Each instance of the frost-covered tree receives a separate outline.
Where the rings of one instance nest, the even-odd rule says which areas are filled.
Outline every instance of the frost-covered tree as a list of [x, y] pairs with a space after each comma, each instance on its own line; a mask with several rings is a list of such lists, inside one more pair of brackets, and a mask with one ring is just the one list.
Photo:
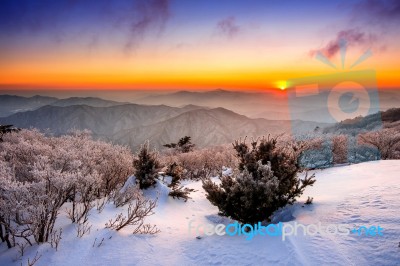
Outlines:
[[7, 243], [9, 247], [14, 246], [20, 237], [30, 243], [34, 242], [41, 243], [49, 241], [57, 217], [61, 207], [66, 201], [72, 201], [72, 208], [69, 212], [72, 222], [79, 222], [88, 212], [93, 207], [91, 203], [94, 199], [102, 197], [123, 184], [133, 169], [131, 164], [133, 157], [128, 149], [103, 142], [92, 140], [87, 132], [75, 132], [70, 135], [59, 137], [49, 137], [35, 130], [22, 130], [16, 133], [11, 133], [3, 136], [3, 140], [0, 144], [0, 235]]
[[133, 164], [135, 171], [136, 182], [139, 184], [140, 189], [145, 189], [155, 184], [158, 176], [158, 172], [161, 167], [159, 160], [157, 151], [151, 151], [149, 146], [149, 142], [147, 140], [141, 147], [137, 155], [137, 158], [134, 159]]
[[183, 168], [183, 179], [190, 179], [197, 180], [206, 178], [212, 176], [216, 176], [220, 174], [223, 167], [228, 167], [233, 168], [237, 164], [237, 160], [235, 156], [234, 151], [228, 147], [222, 146], [217, 146], [191, 151], [193, 152], [174, 154], [176, 153], [168, 154], [164, 154], [162, 157], [163, 165], [170, 165], [174, 163], [178, 165]]
[[348, 162], [348, 148], [349, 144], [348, 137], [342, 134], [338, 134], [340, 135], [333, 135], [331, 141], [332, 141], [332, 145], [333, 163], [336, 164], [340, 164]]
[[236, 141], [233, 146], [236, 151], [239, 162], [238, 168], [231, 176], [221, 176], [221, 184], [217, 184], [208, 179], [203, 180], [203, 187], [207, 193], [207, 198], [211, 203], [219, 208], [220, 214], [230, 217], [243, 223], [256, 223], [260, 221], [269, 220], [271, 216], [276, 210], [289, 204], [294, 203], [297, 197], [301, 195], [306, 187], [312, 185], [315, 181], [314, 176], [299, 179], [297, 175], [300, 169], [297, 163], [297, 159], [294, 153], [277, 147], [277, 142], [276, 138], [270, 138], [266, 139], [258, 140], [252, 142], [250, 147], [243, 141]]
[[166, 175], [170, 176], [172, 179], [171, 178], [171, 182], [168, 186], [172, 189], [171, 190], [168, 195], [174, 198], [181, 198], [185, 200], [186, 201], [190, 198], [189, 194], [194, 191], [194, 189], [186, 188], [181, 185], [181, 181], [183, 177], [183, 174], [184, 170], [181, 166], [174, 162], [167, 167]]
[[381, 158], [385, 160], [388, 159], [396, 159], [396, 152], [400, 147], [400, 134], [399, 130], [394, 129], [390, 128], [386, 128], [381, 130], [369, 132], [364, 134], [360, 134], [359, 139], [360, 137], [360, 143], [371, 146], [379, 150]]

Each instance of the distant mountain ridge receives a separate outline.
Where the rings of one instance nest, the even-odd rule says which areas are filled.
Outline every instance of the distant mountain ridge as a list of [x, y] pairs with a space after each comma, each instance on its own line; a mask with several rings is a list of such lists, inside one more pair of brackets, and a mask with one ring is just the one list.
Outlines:
[[[270, 120], [302, 120], [322, 122], [335, 122], [334, 120], [328, 121], [319, 114], [327, 111], [327, 102], [321, 101], [316, 102], [314, 99], [305, 97], [301, 102], [297, 102], [291, 106], [288, 100], [283, 92], [275, 92], [271, 91], [259, 92], [231, 91], [218, 89], [216, 90], [199, 92], [189, 91], [181, 91], [170, 93], [147, 96], [133, 101], [139, 104], [148, 104], [152, 105], [165, 104], [171, 106], [177, 107], [188, 104], [194, 104], [211, 108], [222, 107], [251, 118], [264, 118]], [[400, 90], [379, 90], [380, 106], [381, 110], [399, 107], [400, 99]], [[330, 110], [335, 109], [331, 105]]]
[[0, 117], [4, 117], [10, 115], [14, 113], [37, 109], [43, 106], [51, 104], [55, 102], [60, 99], [54, 97], [40, 96], [38, 95], [30, 97], [24, 97], [12, 95], [0, 95]]
[[109, 100], [105, 100], [100, 98], [94, 97], [72, 97], [64, 99], [60, 99], [52, 103], [51, 105], [56, 106], [61, 106], [82, 105], [86, 105], [96, 107], [106, 107], [125, 104], [129, 104], [126, 102], [118, 102]]
[[[311, 131], [318, 127], [326, 132], [344, 131], [355, 126], [369, 128], [378, 127], [381, 115], [384, 123], [388, 123], [389, 119], [396, 120], [389, 123], [399, 123], [400, 109], [394, 109], [362, 118], [357, 118], [349, 125], [344, 122], [333, 125], [324, 123], [295, 120], [291, 121], [278, 119], [270, 120], [262, 118], [252, 118], [224, 107], [210, 107], [206, 104], [217, 104], [219, 97], [230, 100], [225, 102], [232, 105], [245, 106], [254, 105], [255, 110], [262, 111], [257, 109], [257, 103], [263, 102], [265, 98], [254, 100], [258, 94], [224, 91], [220, 91], [193, 93], [195, 92], [178, 92], [178, 95], [183, 95], [190, 98], [194, 95], [200, 96], [195, 103], [181, 101], [175, 102], [180, 107], [173, 107], [164, 104], [158, 105], [150, 105], [126, 103], [105, 100], [94, 97], [73, 97], [65, 99], [59, 99], [52, 97], [35, 96], [30, 98], [7, 95], [0, 95], [0, 109], [14, 108], [9, 116], [0, 118], [0, 124], [11, 124], [23, 128], [37, 128], [41, 130], [48, 130], [54, 134], [59, 135], [64, 134], [73, 129], [89, 129], [95, 137], [136, 148], [148, 138], [156, 148], [162, 148], [162, 144], [175, 142], [183, 136], [187, 135], [191, 136], [194, 143], [201, 147], [229, 143], [242, 136], [256, 137], [269, 134], [291, 133], [293, 127], [297, 133]], [[210, 95], [218, 95], [217, 98], [209, 98]], [[281, 103], [275, 103], [274, 108]]]
[[12, 124], [18, 127], [25, 128], [33, 127], [43, 130], [47, 130], [57, 135], [65, 134], [72, 129], [82, 130], [87, 129], [91, 131], [95, 137], [111, 141], [120, 144], [127, 145], [135, 149], [146, 140], [150, 140], [156, 148], [162, 148], [162, 144], [174, 142], [183, 136], [187, 135], [191, 136], [194, 143], [201, 147], [230, 143], [237, 138], [245, 136], [256, 137], [272, 133], [276, 134], [290, 131], [292, 123], [303, 125], [305, 130], [313, 129], [317, 126], [324, 126], [319, 123], [295, 121], [272, 121], [264, 119], [252, 119], [223, 108], [210, 109], [192, 105], [188, 105], [181, 108], [162, 105], [155, 106], [131, 104], [104, 107], [95, 107], [84, 105], [76, 105], [63, 107], [47, 105], [36, 110], [17, 113], [5, 118], [0, 118], [0, 124]]
[[[124, 104], [133, 103], [144, 105], [165, 105], [173, 107], [180, 107], [190, 105], [194, 105], [211, 109], [221, 107], [246, 116], [250, 118], [264, 118], [270, 120], [297, 120], [323, 122], [336, 122], [334, 121], [328, 121], [320, 115], [327, 111], [327, 102], [316, 102], [311, 99], [296, 103], [296, 105], [291, 105], [283, 92], [277, 93], [273, 91], [257, 92], [235, 91], [223, 90], [219, 89], [217, 90], [196, 92], [192, 91], [167, 92], [163, 94], [155, 94], [155, 92], [148, 92], [146, 97], [137, 98], [125, 97], [126, 98], [116, 97], [122, 101], [115, 101], [107, 100], [95, 97], [74, 97], [63, 99], [42, 96], [24, 97], [8, 95], [0, 95], [0, 117], [4, 117], [18, 112], [22, 112], [37, 109], [46, 105], [62, 106], [81, 105], [85, 105], [97, 107], [107, 107]], [[381, 110], [399, 107], [400, 99], [400, 90], [379, 90], [380, 106]], [[330, 109], [337, 108], [331, 106]]]
[[171, 93], [147, 96], [136, 100], [133, 102], [140, 104], [147, 104], [151, 105], [164, 104], [171, 106], [177, 107], [189, 104], [194, 104], [211, 108], [215, 108], [222, 107], [251, 118], [264, 118], [272, 120], [290, 120], [289, 114], [280, 112], [286, 103], [277, 95], [273, 93], [232, 91], [218, 89], [216, 90], [199, 92], [189, 91], [180, 91]]
[[38, 95], [30, 97], [26, 97], [11, 95], [0, 95], [0, 117], [5, 117], [15, 113], [29, 111], [34, 110], [47, 105], [60, 106], [85, 105], [97, 107], [106, 107], [124, 104], [126, 103], [107, 100], [95, 97], [72, 97], [64, 99], [55, 98], [55, 97], [40, 96]]
[[336, 133], [351, 134], [355, 132], [366, 131], [378, 130], [382, 128], [388, 128], [388, 127], [400, 129], [400, 108], [391, 108], [391, 109], [373, 114], [363, 117], [358, 117], [353, 119], [349, 119], [327, 127], [322, 131], [325, 133]]

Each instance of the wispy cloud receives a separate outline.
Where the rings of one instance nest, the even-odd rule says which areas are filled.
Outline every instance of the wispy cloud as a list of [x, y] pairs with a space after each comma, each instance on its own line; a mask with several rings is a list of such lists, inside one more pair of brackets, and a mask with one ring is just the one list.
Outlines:
[[314, 49], [309, 52], [310, 56], [314, 56], [319, 52], [323, 53], [326, 57], [331, 58], [335, 56], [340, 50], [340, 41], [344, 39], [347, 43], [348, 46], [357, 46], [365, 48], [373, 47], [376, 50], [383, 52], [388, 48], [384, 37], [391, 34], [394, 31], [398, 31], [398, 26], [400, 22], [400, 1], [396, 0], [363, 0], [354, 5], [353, 6], [348, 19], [348, 26], [344, 29], [336, 33], [337, 34], [320, 49]]
[[239, 32], [240, 31], [240, 27], [237, 25], [235, 17], [231, 16], [230, 16], [219, 21], [216, 26], [217, 30], [218, 33], [223, 36], [228, 38], [232, 38], [236, 36]]
[[334, 39], [328, 42], [325, 46], [320, 49], [315, 49], [310, 51], [310, 56], [315, 56], [317, 52], [323, 53], [326, 57], [331, 58], [335, 56], [340, 50], [340, 43], [343, 39], [347, 42], [347, 46], [371, 46], [378, 39], [375, 35], [370, 33], [368, 34], [358, 29], [347, 29], [341, 31], [337, 33]]
[[143, 39], [147, 33], [151, 32], [159, 34], [164, 30], [166, 23], [170, 17], [169, 4], [169, 0], [143, 0], [135, 3], [132, 9], [132, 16], [125, 16], [122, 18], [126, 23], [128, 27], [128, 33], [124, 47], [125, 52], [129, 53], [136, 48]]

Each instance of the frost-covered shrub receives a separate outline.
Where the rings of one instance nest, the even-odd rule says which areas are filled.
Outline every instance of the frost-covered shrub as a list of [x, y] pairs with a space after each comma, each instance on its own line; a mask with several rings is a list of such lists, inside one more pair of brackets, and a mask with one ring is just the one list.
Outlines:
[[296, 176], [300, 168], [297, 163], [297, 159], [294, 152], [290, 153], [289, 151], [277, 147], [277, 142], [276, 138], [257, 140], [252, 142], [250, 147], [244, 142], [236, 141], [233, 145], [239, 160], [239, 165], [235, 172], [229, 176], [222, 176], [220, 184], [217, 184], [208, 179], [203, 180], [203, 187], [207, 193], [207, 198], [214, 205], [218, 207], [221, 215], [227, 216], [244, 223], [256, 223], [260, 221], [269, 220], [272, 214], [278, 209], [288, 204], [294, 203], [297, 197], [301, 195], [306, 187], [312, 185], [315, 181], [314, 176], [306, 177], [301, 180]]
[[386, 123], [384, 128], [376, 131], [362, 132], [360, 129], [356, 131], [346, 131], [346, 134], [336, 134], [332, 133], [322, 134], [316, 134], [310, 135], [308, 139], [303, 141], [309, 144], [307, 148], [302, 151], [299, 157], [299, 161], [302, 166], [309, 169], [316, 168], [324, 168], [332, 166], [336, 164], [349, 163], [358, 163], [368, 161], [383, 159], [400, 159], [400, 133], [398, 124], [394, 123]]
[[133, 169], [131, 164], [133, 158], [128, 149], [103, 142], [92, 140], [87, 132], [75, 132], [68, 136], [56, 137], [49, 137], [35, 130], [22, 130], [15, 133], [11, 133], [3, 136], [3, 141], [0, 146], [0, 235], [7, 243], [9, 247], [14, 246], [18, 238], [23, 238], [30, 244], [32, 239], [38, 243], [47, 242], [51, 236], [56, 218], [62, 205], [68, 201], [72, 201], [72, 207], [68, 212], [72, 221], [77, 223], [87, 219], [87, 214], [93, 206], [92, 201], [106, 195], [116, 187], [122, 185]]
[[118, 214], [115, 219], [110, 219], [105, 225], [105, 227], [114, 230], [118, 231], [128, 226], [134, 226], [133, 234], [155, 234], [161, 231], [154, 225], [148, 224], [144, 224], [145, 218], [154, 214], [154, 210], [157, 204], [157, 199], [155, 200], [147, 199], [142, 195], [141, 191], [136, 189], [132, 199], [128, 206], [127, 212], [126, 214], [122, 213]]
[[237, 159], [234, 153], [231, 148], [224, 146], [218, 146], [214, 147], [206, 148], [198, 150], [195, 150], [191, 152], [178, 154], [164, 154], [162, 158], [163, 164], [168, 166], [174, 163], [178, 165], [183, 168], [183, 179], [199, 180], [212, 176], [219, 176], [221, 173], [223, 167], [229, 167], [233, 168], [237, 163]]
[[163, 154], [161, 158], [162, 164], [166, 166], [165, 170], [165, 174], [172, 177], [171, 184], [168, 186], [173, 190], [168, 194], [174, 198], [182, 198], [186, 201], [190, 198], [189, 194], [195, 190], [181, 186], [180, 182], [185, 179], [198, 180], [214, 176], [218, 176], [221, 174], [223, 167], [233, 167], [237, 164], [237, 160], [232, 150], [225, 146], [217, 146], [215, 147], [206, 148], [185, 153], [168, 152]]
[[388, 128], [377, 131], [370, 132], [360, 135], [360, 142], [365, 145], [378, 149], [380, 153], [381, 159], [396, 159], [397, 155], [397, 152], [400, 148], [400, 131], [392, 128]]
[[61, 206], [65, 203], [72, 193], [73, 180], [76, 176], [74, 174], [65, 172], [63, 173], [58, 170], [52, 169], [47, 157], [39, 157], [38, 160], [32, 167], [33, 177], [37, 180], [30, 182], [22, 182], [15, 180], [13, 176], [2, 177], [0, 181], [2, 189], [0, 204], [1, 216], [0, 220], [5, 229], [6, 233], [12, 236], [13, 243], [7, 243], [12, 246], [15, 245], [15, 238], [23, 238], [30, 242], [31, 235], [37, 243], [47, 242], [52, 232], [55, 221]]
[[359, 163], [368, 161], [379, 160], [380, 158], [380, 154], [378, 150], [376, 148], [362, 145], [358, 145], [350, 144], [348, 150], [348, 161], [351, 163]]
[[134, 157], [128, 148], [101, 141], [92, 140], [90, 134], [87, 132], [76, 131], [67, 135], [57, 138], [61, 143], [64, 149], [68, 150], [74, 154], [82, 164], [82, 168], [84, 168], [84, 174], [97, 174], [99, 177], [100, 190], [98, 192], [98, 196], [108, 195], [112, 191], [124, 184], [128, 176], [133, 173], [133, 168], [132, 164]]
[[[290, 140], [285, 142], [287, 146], [293, 146], [295, 150], [297, 149], [298, 161], [300, 166], [306, 169], [327, 168], [336, 164], [351, 163], [357, 163], [367, 161], [375, 160], [379, 159], [379, 154], [377, 153], [377, 149], [372, 146], [368, 146], [364, 143], [359, 141], [357, 136], [330, 133], [328, 134], [310, 134], [307, 139], [299, 141]], [[300, 149], [296, 147], [300, 145]]]
[[299, 163], [301, 167], [308, 169], [326, 168], [332, 166], [334, 158], [332, 151], [332, 144], [329, 140], [325, 139], [326, 140], [319, 139], [319, 145], [312, 146], [312, 147], [303, 151], [299, 156]]
[[158, 176], [158, 171], [162, 168], [158, 157], [158, 153], [155, 151], [150, 151], [149, 143], [147, 140], [141, 147], [137, 155], [133, 162], [133, 165], [135, 169], [135, 175], [137, 184], [139, 184], [140, 189], [145, 189], [151, 186], [156, 184], [156, 180]]
[[348, 147], [349, 145], [348, 136], [341, 134], [337, 135], [335, 135], [331, 138], [332, 144], [333, 163], [336, 164], [342, 164], [348, 162]]
[[331, 166], [333, 162], [332, 146], [330, 141], [325, 136], [321, 136], [321, 134], [315, 133], [308, 133], [308, 134], [294, 138], [288, 135], [284, 135], [277, 138], [277, 148], [282, 150], [290, 154], [295, 158], [297, 158], [297, 162], [300, 167], [306, 169], [325, 168]]

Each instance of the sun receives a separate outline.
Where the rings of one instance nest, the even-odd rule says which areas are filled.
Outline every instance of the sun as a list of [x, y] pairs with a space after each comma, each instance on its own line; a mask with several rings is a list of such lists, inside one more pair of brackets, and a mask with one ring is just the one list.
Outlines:
[[282, 80], [275, 82], [275, 86], [281, 90], [285, 90], [287, 87], [287, 82], [285, 80]]

